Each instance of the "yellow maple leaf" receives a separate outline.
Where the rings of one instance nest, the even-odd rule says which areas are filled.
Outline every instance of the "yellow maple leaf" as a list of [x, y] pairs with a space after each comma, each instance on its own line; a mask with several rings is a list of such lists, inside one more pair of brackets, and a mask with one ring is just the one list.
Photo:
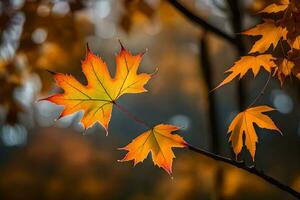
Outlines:
[[287, 9], [290, 3], [290, 1], [288, 0], [281, 0], [280, 2], [276, 3], [274, 3], [268, 6], [261, 11], [259, 12], [262, 13], [276, 13], [284, 11]]
[[251, 69], [255, 77], [258, 73], [261, 67], [262, 67], [271, 74], [271, 69], [277, 65], [272, 61], [276, 58], [273, 58], [271, 54], [262, 54], [264, 55], [252, 56], [244, 56], [239, 60], [228, 70], [225, 73], [230, 72], [230, 73], [214, 90], [232, 81], [232, 80], [239, 75], [240, 80], [247, 72], [247, 71]]
[[272, 45], [274, 49], [277, 45], [280, 39], [286, 40], [287, 33], [287, 29], [285, 27], [277, 26], [274, 20], [267, 19], [263, 23], [256, 26], [247, 31], [243, 32], [243, 34], [253, 36], [262, 36], [259, 40], [258, 39], [252, 47], [249, 53], [254, 53], [256, 52], [263, 53], [269, 49], [271, 45]]
[[286, 77], [286, 76], [290, 76], [292, 73], [293, 69], [295, 65], [294, 62], [291, 61], [285, 58], [283, 59], [277, 59], [276, 63], [278, 63], [278, 67], [276, 69], [276, 73], [281, 84], [281, 86], [282, 86]]
[[84, 85], [77, 81], [73, 76], [61, 74], [59, 73], [54, 75], [57, 85], [64, 90], [64, 94], [55, 94], [45, 99], [59, 105], [63, 105], [64, 109], [59, 118], [79, 111], [83, 110], [84, 114], [81, 121], [85, 129], [91, 127], [94, 123], [99, 122], [105, 129], [107, 134], [109, 121], [110, 121], [113, 105], [117, 99], [124, 94], [145, 92], [146, 90], [144, 86], [152, 76], [146, 73], [138, 74], [137, 73], [138, 68], [143, 55], [143, 53], [134, 56], [130, 53], [121, 45], [121, 51], [116, 57], [116, 73], [114, 78], [112, 78], [106, 65], [102, 59], [94, 54], [88, 47], [87, 50], [87, 54], [85, 59], [82, 63], [82, 69], [88, 83]]
[[153, 163], [157, 165], [165, 170], [170, 174], [172, 173], [172, 163], [175, 156], [172, 150], [173, 147], [181, 148], [186, 147], [187, 143], [180, 136], [175, 134], [171, 134], [171, 132], [179, 130], [176, 126], [164, 124], [159, 124], [153, 128], [143, 133], [132, 141], [132, 142], [125, 147], [119, 149], [123, 150], [127, 150], [128, 152], [122, 160], [120, 160], [121, 162], [126, 161], [134, 160], [134, 166], [138, 163], [143, 161], [148, 155], [151, 152]]
[[277, 131], [281, 133], [281, 132], [277, 127], [270, 117], [262, 113], [267, 112], [275, 110], [268, 106], [258, 106], [256, 107], [249, 108], [242, 112], [237, 115], [233, 120], [230, 125], [228, 129], [228, 133], [231, 133], [229, 140], [232, 144], [233, 149], [236, 155], [236, 156], [241, 152], [243, 145], [243, 136], [245, 133], [245, 146], [249, 151], [254, 161], [256, 149], [256, 143], [258, 142], [258, 138], [255, 130], [253, 124], [254, 126], [254, 122], [258, 127]]

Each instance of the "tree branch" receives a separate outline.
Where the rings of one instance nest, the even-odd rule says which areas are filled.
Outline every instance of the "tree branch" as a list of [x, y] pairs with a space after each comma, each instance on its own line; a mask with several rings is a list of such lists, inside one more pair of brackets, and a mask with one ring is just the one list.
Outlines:
[[[244, 162], [240, 162], [209, 152], [195, 147], [189, 144], [187, 144], [187, 148], [190, 150], [203, 155], [211, 158], [215, 160], [220, 161], [241, 169], [257, 176], [269, 183], [286, 192], [290, 194], [298, 199], [300, 199], [300, 193], [296, 191], [287, 185], [284, 184], [272, 177], [265, 174], [254, 167], [247, 167]], [[117, 107], [121, 111], [124, 113], [131, 119], [149, 129], [149, 125], [144, 121], [138, 117], [136, 116], [128, 110], [121, 106], [115, 102], [114, 103]]]
[[284, 191], [297, 198], [298, 199], [300, 199], [300, 193], [293, 189], [289, 186], [284, 184], [272, 177], [267, 175], [262, 171], [261, 171], [254, 167], [247, 167], [244, 162], [240, 162], [221, 156], [214, 154], [209, 152], [192, 146], [188, 144], [187, 148], [190, 150], [208, 157], [212, 158], [212, 159], [226, 163], [230, 165], [241, 169], [259, 177], [264, 180], [270, 184], [275, 186], [283, 191]]
[[[246, 166], [244, 162], [240, 162], [224, 157], [209, 152], [192, 146], [188, 144], [187, 148], [190, 150], [203, 155], [211, 158], [215, 160], [220, 161], [241, 169], [259, 177], [269, 183], [297, 198], [300, 199], [300, 193], [293, 189], [289, 186], [284, 184], [272, 177], [267, 175], [262, 171], [259, 170], [254, 167], [250, 167]], [[198, 25], [224, 39], [232, 44], [236, 46], [239, 51], [240, 55], [245, 53], [244, 45], [243, 47], [241, 36], [233, 37], [212, 25], [207, 22], [194, 14], [180, 3], [176, 0], [168, 0], [169, 3], [188, 19], [192, 22]], [[232, 13], [236, 13], [240, 15], [237, 11], [238, 7], [233, 1], [228, 0], [230, 8]], [[234, 21], [233, 26], [235, 31], [241, 31], [241, 26], [240, 19], [237, 19], [237, 21]], [[240, 104], [242, 104], [243, 100], [242, 97]], [[236, 18], [240, 18], [238, 17], [234, 16]]]
[[[208, 109], [206, 114], [208, 115], [209, 132], [211, 148], [211, 152], [215, 154], [220, 154], [221, 152], [219, 134], [218, 130], [217, 109], [217, 103], [215, 100], [215, 93], [209, 94], [209, 92], [213, 86], [213, 67], [210, 61], [210, 54], [208, 42], [207, 32], [205, 30], [200, 40], [199, 45], [200, 53], [199, 58], [200, 64], [200, 69], [204, 75], [200, 76], [205, 80], [205, 84], [207, 91], [207, 107]], [[217, 165], [217, 168], [214, 179], [214, 183], [213, 199], [218, 200], [224, 199], [221, 192], [224, 185], [224, 171], [221, 166]]]
[[176, 0], [168, 0], [168, 2], [182, 14], [192, 22], [201, 26], [206, 30], [211, 32], [224, 39], [232, 44], [236, 45], [236, 41], [234, 37], [233, 37], [216, 27], [210, 24], [203, 19], [198, 16], [197, 16], [180, 3]]

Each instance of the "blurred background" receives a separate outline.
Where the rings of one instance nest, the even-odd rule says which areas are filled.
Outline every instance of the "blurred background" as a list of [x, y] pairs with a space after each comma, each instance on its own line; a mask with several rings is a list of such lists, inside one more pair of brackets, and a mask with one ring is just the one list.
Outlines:
[[[133, 162], [121, 163], [116, 162], [126, 153], [116, 149], [125, 146], [145, 129], [115, 109], [110, 124], [108, 138], [100, 125], [95, 125], [83, 136], [81, 127], [78, 122], [83, 113], [77, 113], [56, 121], [62, 108], [49, 102], [37, 100], [59, 91], [47, 70], [71, 74], [84, 83], [86, 82], [81, 71], [81, 62], [85, 55], [85, 46], [88, 42], [91, 49], [105, 60], [112, 73], [115, 69], [115, 55], [120, 49], [118, 38], [132, 54], [147, 50], [142, 62], [141, 72], [153, 72], [158, 66], [159, 72], [147, 86], [149, 92], [137, 95], [128, 95], [120, 98], [120, 104], [150, 124], [171, 123], [184, 128], [178, 133], [193, 145], [225, 156], [234, 158], [226, 133], [228, 126], [235, 115], [250, 104], [263, 87], [268, 75], [263, 70], [255, 80], [250, 72], [241, 83], [235, 81], [213, 92], [209, 93], [224, 77], [224, 71], [229, 68], [240, 55], [245, 55], [253, 41], [236, 34], [260, 22], [262, 16], [255, 14], [273, 0], [182, 0], [177, 2], [160, 0], [0, 0], [0, 165], [0, 198], [5, 200], [24, 199], [123, 199], [137, 200], [164, 199], [168, 200], [199, 199], [273, 199], [292, 199], [289, 195], [266, 183], [261, 179], [235, 168], [212, 160], [184, 149], [177, 150], [173, 168], [173, 179], [161, 169], [154, 167], [150, 158], [133, 168]], [[285, 136], [273, 132], [257, 129], [259, 140], [256, 155], [256, 166], [267, 174], [272, 176], [300, 191], [300, 147], [300, 93], [298, 80], [287, 79], [282, 88], [277, 79], [273, 79], [265, 93], [255, 105], [267, 104], [279, 110], [270, 114]], [[193, 18], [184, 17], [181, 6], [234, 39], [233, 41], [212, 32], [200, 23], [194, 23]], [[239, 159], [245, 160], [248, 165], [253, 165], [249, 153], [244, 149]]]

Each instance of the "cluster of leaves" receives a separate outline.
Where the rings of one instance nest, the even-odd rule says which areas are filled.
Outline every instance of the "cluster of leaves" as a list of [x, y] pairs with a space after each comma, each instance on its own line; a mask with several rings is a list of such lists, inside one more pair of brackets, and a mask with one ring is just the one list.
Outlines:
[[[57, 85], [63, 89], [65, 93], [59, 94], [55, 94], [45, 99], [59, 105], [63, 105], [64, 109], [59, 117], [62, 117], [83, 110], [84, 112], [81, 122], [86, 130], [98, 121], [104, 127], [107, 133], [113, 107], [119, 108], [122, 112], [124, 109], [116, 102], [123, 94], [135, 94], [147, 91], [144, 86], [150, 79], [152, 75], [144, 73], [138, 75], [137, 73], [143, 53], [133, 55], [124, 48], [121, 43], [121, 50], [116, 57], [116, 72], [114, 77], [111, 77], [109, 70], [103, 60], [97, 56], [88, 48], [86, 58], [82, 64], [82, 69], [88, 83], [84, 85], [76, 80], [74, 76], [54, 73]], [[300, 6], [299, 1], [293, 0], [284, 0], [277, 4], [272, 4], [260, 12], [270, 14], [275, 14], [277, 19], [264, 18], [264, 22], [249, 30], [244, 32], [245, 35], [256, 36], [261, 36], [252, 47], [248, 55], [240, 58], [228, 71], [230, 74], [216, 87], [218, 88], [230, 82], [238, 76], [241, 78], [251, 69], [255, 77], [263, 67], [272, 76], [276, 75], [282, 84], [287, 76], [294, 76], [300, 79], [299, 66], [298, 64], [300, 56], [300, 32], [296, 25], [300, 17], [299, 12]], [[148, 129], [129, 144], [120, 150], [129, 151], [121, 161], [126, 161], [133, 160], [135, 164], [143, 161], [151, 151], [153, 163], [161, 167], [169, 173], [172, 173], [172, 161], [175, 156], [171, 148], [176, 147], [181, 148], [189, 146], [181, 136], [171, 133], [178, 130], [176, 126], [165, 124], [161, 124], [150, 127], [144, 124]], [[254, 160], [258, 138], [254, 126], [255, 123], [261, 128], [273, 130], [281, 132], [274, 123], [271, 118], [263, 113], [274, 110], [273, 108], [264, 105], [262, 106], [250, 107], [236, 116], [229, 127], [228, 132], [231, 133], [229, 140], [232, 144], [235, 154], [238, 155], [241, 151], [244, 144]], [[243, 138], [245, 134], [245, 142]], [[287, 55], [284, 53], [288, 51]]]
[[300, 5], [299, 1], [291, 0], [283, 0], [277, 4], [272, 4], [263, 9], [260, 13], [272, 14], [272, 17], [279, 18], [276, 20], [268, 18], [264, 19], [264, 22], [242, 33], [251, 36], [262, 36], [254, 44], [249, 52], [249, 55], [241, 57], [227, 72], [230, 72], [226, 79], [217, 86], [217, 88], [222, 86], [228, 83], [238, 76], [241, 78], [246, 74], [248, 70], [252, 70], [255, 77], [257, 75], [262, 67], [268, 72], [277, 76], [283, 86], [284, 81], [287, 76], [294, 76], [300, 79], [300, 67], [299, 63], [300, 55], [299, 53], [300, 49], [300, 30], [297, 25], [300, 19]]
[[[298, 26], [300, 18], [300, 2], [296, 0], [281, 0], [280, 2], [269, 5], [260, 12], [268, 16], [266, 17], [262, 23], [242, 33], [251, 36], [261, 36], [254, 44], [249, 52], [249, 55], [241, 57], [227, 72], [230, 73], [216, 88], [218, 88], [230, 82], [235, 78], [239, 76], [240, 80], [251, 69], [255, 78], [259, 72], [263, 67], [270, 75], [277, 76], [282, 86], [287, 76], [292, 77], [293, 76], [300, 79], [300, 30]], [[259, 107], [249, 108], [236, 116], [229, 127], [228, 132], [232, 132], [229, 141], [231, 141], [235, 154], [237, 155], [241, 152], [243, 144], [243, 136], [245, 133], [245, 145], [250, 152], [253, 159], [255, 155], [256, 145], [258, 141], [257, 135], [252, 123], [256, 123], [259, 127], [277, 131], [281, 133], [272, 120], [267, 116], [261, 113], [274, 110], [267, 106], [257, 106]]]
[[[140, 62], [144, 53], [140, 53], [137, 55], [133, 55], [124, 48], [121, 43], [121, 50], [116, 57], [116, 72], [114, 77], [112, 78], [106, 65], [102, 59], [95, 55], [88, 47], [86, 58], [82, 64], [82, 69], [87, 81], [87, 85], [83, 85], [70, 75], [58, 74], [54, 74], [58, 86], [64, 90], [64, 94], [55, 94], [47, 98], [47, 100], [59, 105], [63, 105], [64, 109], [59, 118], [79, 111], [84, 109], [84, 114], [81, 120], [82, 124], [86, 130], [98, 121], [103, 126], [108, 134], [108, 127], [111, 117], [112, 110], [114, 105], [119, 108], [117, 101], [123, 94], [132, 94], [141, 93], [147, 91], [144, 87], [151, 77], [151, 74], [141, 73], [143, 74], [137, 74]], [[165, 124], [160, 124], [151, 128], [136, 138], [128, 145], [122, 149], [128, 151], [127, 155], [120, 161], [125, 161], [134, 160], [134, 165], [143, 161], [151, 151], [152, 153], [152, 159], [155, 164], [164, 169], [169, 173], [172, 173], [172, 163], [174, 156], [171, 147], [184, 147], [188, 144], [179, 136], [171, 133], [178, 130], [176, 126]]]

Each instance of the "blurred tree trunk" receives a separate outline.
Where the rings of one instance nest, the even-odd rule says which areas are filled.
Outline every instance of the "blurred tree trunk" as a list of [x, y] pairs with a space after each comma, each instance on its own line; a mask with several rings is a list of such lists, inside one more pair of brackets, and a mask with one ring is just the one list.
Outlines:
[[[209, 127], [210, 139], [210, 151], [219, 156], [221, 152], [220, 147], [220, 142], [218, 134], [217, 110], [216, 106], [215, 97], [214, 93], [208, 93], [213, 87], [213, 79], [212, 66], [210, 61], [209, 48], [207, 40], [208, 40], [206, 31], [201, 37], [199, 46], [200, 52], [200, 66], [203, 73], [203, 79], [205, 80], [207, 93], [207, 107], [208, 105], [207, 111]], [[212, 193], [212, 199], [219, 200], [223, 199], [222, 196], [223, 180], [224, 178], [223, 173], [223, 169], [217, 164], [214, 183], [214, 189]]]
[[[239, 57], [244, 56], [246, 52], [244, 43], [243, 42], [242, 35], [238, 33], [241, 33], [243, 29], [242, 21], [243, 23], [243, 15], [242, 8], [241, 4], [239, 0], [227, 0], [228, 12], [228, 18], [230, 19], [233, 32], [234, 32], [235, 38], [235, 46]], [[238, 81], [237, 95], [238, 94], [239, 111], [240, 111], [244, 110], [246, 105], [245, 84], [243, 80]]]
[[[207, 42], [207, 35], [205, 31], [200, 41], [200, 60], [202, 68], [203, 75], [206, 85], [208, 93], [207, 96], [209, 125], [210, 135], [211, 151], [216, 154], [220, 155], [221, 151], [220, 147], [220, 143], [218, 133], [218, 128], [216, 104], [214, 96], [214, 93], [209, 94], [209, 91], [214, 87], [213, 85], [212, 66], [210, 61], [209, 50]], [[233, 32], [236, 33], [240, 33], [242, 30], [242, 22], [243, 18], [241, 10], [240, 2], [237, 0], [227, 0], [228, 8], [228, 18], [230, 19]], [[214, 186], [214, 190], [212, 198], [219, 200], [223, 199], [222, 194], [223, 185], [224, 179], [224, 173], [223, 169], [218, 165], [215, 176]], [[244, 83], [240, 80], [237, 87], [238, 105], [239, 111], [242, 111], [246, 105], [245, 100]], [[239, 56], [244, 56], [246, 51], [243, 42], [241, 34], [235, 34], [235, 47]]]

